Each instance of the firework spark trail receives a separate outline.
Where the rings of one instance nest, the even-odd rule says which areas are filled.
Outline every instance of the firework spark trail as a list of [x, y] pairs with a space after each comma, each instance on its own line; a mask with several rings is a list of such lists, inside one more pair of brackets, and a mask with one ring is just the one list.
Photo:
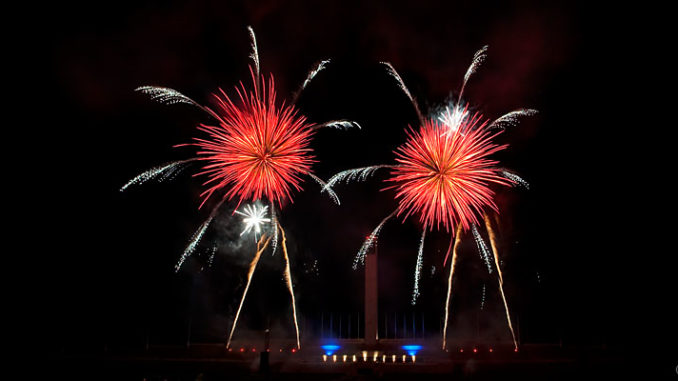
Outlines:
[[298, 321], [297, 322], [296, 303], [294, 293], [292, 280], [291, 275], [290, 262], [286, 246], [286, 238], [284, 230], [280, 224], [278, 226], [280, 230], [282, 237], [282, 247], [285, 261], [285, 265], [284, 278], [291, 296], [292, 305], [293, 311], [293, 317], [295, 328], [297, 344], [297, 349], [300, 349], [300, 343]]
[[208, 107], [203, 106], [176, 90], [171, 88], [156, 86], [142, 86], [135, 89], [135, 91], [150, 95], [150, 99], [166, 105], [171, 105], [179, 103], [188, 104], [196, 107], [202, 110], [217, 120], [221, 120], [221, 118], [213, 111]]
[[308, 175], [320, 185], [321, 185], [321, 193], [327, 191], [329, 195], [332, 199], [337, 205], [340, 205], [340, 201], [338, 197], [334, 191], [332, 189], [328, 188], [327, 183], [326, 183], [321, 179], [315, 175], [309, 172]]
[[278, 245], [278, 239], [279, 235], [278, 228], [278, 221], [275, 206], [272, 201], [270, 204], [271, 208], [271, 225], [273, 230], [272, 247], [271, 256], [275, 255]]
[[212, 248], [211, 253], [208, 260], [208, 267], [212, 267], [214, 260], [214, 258], [218, 248], [219, 247], [215, 244]]
[[484, 215], [487, 230], [489, 235], [492, 249], [498, 274], [498, 279], [499, 287], [502, 298], [504, 305], [508, 324], [512, 337], [514, 343], [514, 347], [517, 351], [518, 346], [511, 320], [509, 308], [503, 287], [503, 276], [499, 264], [499, 260], [498, 255], [497, 246], [495, 241], [496, 237], [487, 214]]
[[514, 186], [516, 187], [521, 186], [526, 189], [529, 190], [530, 188], [530, 184], [521, 177], [511, 171], [501, 168], [503, 169], [499, 169], [499, 174], [508, 179], [512, 181]]
[[366, 253], [370, 250], [373, 245], [375, 244], [381, 229], [386, 222], [395, 215], [396, 211], [395, 211], [383, 219], [380, 223], [374, 230], [367, 238], [364, 242], [359, 251], [354, 259], [352, 267], [354, 271], [358, 268], [358, 264], [363, 265], [364, 263]]
[[498, 249], [496, 241], [496, 236], [493, 229], [492, 230], [491, 222], [487, 213], [484, 213], [483, 216], [486, 228], [489, 238], [494, 259], [496, 269], [501, 283], [503, 283], [503, 274], [499, 262], [498, 253]]
[[151, 86], [141, 86], [135, 89], [135, 91], [150, 95], [150, 99], [166, 105], [171, 105], [179, 103], [189, 104], [202, 109], [203, 107], [195, 101], [176, 90], [167, 87]]
[[351, 120], [343, 119], [334, 120], [319, 124], [313, 127], [314, 130], [325, 128], [333, 128], [342, 130], [346, 130], [350, 128], [355, 128], [362, 129], [360, 125], [356, 122]]
[[458, 98], [461, 100], [467, 83], [471, 76], [476, 72], [479, 67], [485, 60], [487, 56], [488, 45], [485, 45], [479, 50], [475, 53], [471, 64], [467, 70], [465, 74], [462, 86]]
[[256, 37], [253, 28], [250, 26], [247, 27], [250, 36], [252, 52], [249, 57], [253, 60], [255, 67], [256, 72], [257, 86], [258, 86], [260, 75], [260, 63], [257, 44]]
[[331, 62], [330, 61], [329, 59], [327, 60], [323, 60], [319, 62], [315, 68], [310, 71], [307, 77], [303, 83], [301, 87], [300, 92], [304, 90], [320, 71], [324, 70], [327, 64]]
[[520, 109], [508, 113], [502, 116], [491, 123], [487, 128], [490, 129], [503, 129], [517, 125], [519, 123], [519, 119], [524, 116], [531, 116], [536, 115], [539, 111], [532, 109]]
[[[307, 118], [300, 113], [293, 102], [277, 104], [273, 76], [267, 79], [262, 75], [256, 36], [252, 27], [248, 26], [251, 48], [249, 69], [254, 86], [247, 88], [242, 82], [235, 89], [237, 96], [231, 98], [221, 89], [213, 94], [216, 104], [216, 112], [171, 88], [152, 86], [141, 86], [135, 90], [150, 96], [152, 100], [168, 105], [180, 103], [193, 105], [208, 113], [217, 123], [199, 125], [197, 129], [208, 136], [201, 138], [196, 136], [190, 144], [181, 144], [174, 147], [189, 146], [197, 148], [197, 157], [183, 162], [171, 163], [145, 172], [122, 187], [121, 192], [133, 184], [139, 184], [152, 179], [166, 180], [175, 177], [184, 162], [199, 160], [205, 165], [193, 177], [204, 176], [201, 208], [212, 195], [220, 195], [221, 200], [191, 238], [176, 267], [177, 272], [185, 261], [196, 249], [223, 202], [237, 198], [236, 210], [245, 201], [268, 200], [271, 207], [271, 220], [255, 213], [237, 213], [247, 215], [243, 235], [253, 229], [265, 232], [257, 244], [257, 251], [249, 271], [247, 284], [226, 345], [230, 344], [253, 274], [262, 252], [273, 241], [273, 255], [278, 245], [278, 228], [282, 229], [276, 214], [276, 205], [281, 208], [287, 200], [292, 200], [292, 191], [301, 191], [302, 176], [307, 174], [322, 186], [323, 191], [327, 191], [335, 202], [339, 205], [339, 197], [321, 179], [311, 173], [311, 166], [316, 162], [309, 144], [317, 128], [327, 127], [336, 129], [361, 128], [358, 123], [343, 119], [335, 120], [321, 124], [307, 122]], [[292, 298], [297, 341], [299, 347], [299, 331], [288, 255], [283, 231], [283, 248], [285, 253], [286, 269], [285, 275]], [[304, 89], [317, 74], [324, 69], [329, 60], [320, 62], [309, 74], [300, 91]], [[260, 228], [263, 222], [272, 222], [273, 232]], [[209, 259], [210, 266], [216, 252], [215, 248]]]
[[486, 295], [486, 285], [484, 282], [482, 286], [481, 302], [480, 306], [480, 310], [483, 310], [485, 305]]
[[414, 275], [414, 284], [412, 296], [411, 305], [416, 305], [417, 300], [420, 294], [419, 287], [420, 276], [421, 270], [423, 266], [423, 253], [426, 231], [426, 229], [424, 229], [421, 236], [420, 243], [418, 251], [417, 260]]
[[247, 280], [245, 288], [235, 317], [233, 323], [226, 346], [228, 348], [230, 348], [230, 344], [245, 300], [253, 275], [261, 255], [268, 245], [271, 239], [266, 237], [265, 233], [260, 239], [257, 244], [257, 249], [254, 258], [250, 264], [247, 276]]
[[475, 223], [472, 226], [472, 232], [481, 258], [485, 263], [488, 269], [488, 273], [492, 274], [492, 268], [490, 259], [489, 250], [486, 243], [480, 234]]
[[156, 179], [161, 182], [168, 179], [171, 175], [176, 174], [184, 169], [184, 165], [197, 159], [188, 159], [186, 160], [181, 160], [154, 167], [136, 176], [120, 188], [120, 192], [123, 192], [132, 185], [141, 185], [151, 180]]
[[404, 92], [411, 102], [415, 109], [418, 118], [420, 123], [423, 124], [425, 119], [423, 115], [420, 110], [419, 106], [407, 87], [404, 82], [402, 78], [394, 68], [391, 63], [387, 62], [379, 62], [387, 67], [388, 74], [394, 78], [397, 82], [400, 89]]
[[175, 266], [175, 272], [178, 272], [181, 267], [185, 261], [195, 250], [202, 237], [212, 221], [221, 205], [223, 204], [226, 199], [222, 197], [222, 199], [212, 210], [210, 214], [197, 231], [193, 235], [187, 246], [181, 256], [178, 262]]
[[340, 172], [332, 176], [328, 181], [326, 186], [323, 191], [329, 190], [336, 184], [343, 182], [347, 184], [352, 181], [356, 181], [361, 182], [366, 180], [370, 176], [374, 174], [378, 169], [385, 168], [393, 168], [396, 166], [390, 165], [374, 165], [376, 166], [371, 166], [351, 169]]
[[453, 276], [456, 265], [458, 253], [458, 246], [461, 240], [462, 228], [461, 223], [457, 227], [456, 235], [454, 239], [453, 254], [448, 282], [447, 295], [445, 307], [445, 313], [443, 333], [443, 344], [442, 346], [443, 350], [446, 349], [447, 330], [449, 318], [449, 311], [451, 295], [452, 285]]
[[511, 332], [512, 338], [514, 343], [514, 347], [517, 351], [518, 347], [518, 346], [510, 315], [508, 304], [505, 295], [503, 288], [503, 281], [502, 283], [500, 279], [499, 284], [500, 290], [502, 298], [505, 308], [508, 325]]

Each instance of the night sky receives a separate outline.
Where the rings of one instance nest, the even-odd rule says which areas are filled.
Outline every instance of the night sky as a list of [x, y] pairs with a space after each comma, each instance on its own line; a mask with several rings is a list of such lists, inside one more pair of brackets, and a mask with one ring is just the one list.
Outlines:
[[[635, 265], [624, 241], [632, 237], [634, 226], [619, 219], [621, 213], [610, 201], [610, 163], [615, 161], [611, 147], [599, 148], [609, 130], [602, 93], [605, 55], [596, 44], [600, 38], [588, 9], [574, 5], [536, 5], [521, 1], [501, 3], [435, 1], [431, 2], [248, 2], [174, 1], [100, 7], [59, 7], [48, 22], [50, 103], [43, 106], [54, 122], [42, 135], [56, 146], [46, 179], [55, 188], [49, 196], [54, 218], [45, 217], [32, 230], [46, 247], [40, 257], [45, 283], [41, 296], [55, 347], [141, 346], [150, 327], [153, 342], [182, 344], [191, 319], [195, 341], [222, 341], [237, 304], [254, 243], [240, 240], [227, 205], [193, 258], [176, 274], [173, 268], [192, 234], [207, 216], [207, 209], [199, 210], [201, 182], [192, 166], [170, 183], [150, 183], [121, 194], [118, 189], [129, 179], [152, 166], [192, 156], [192, 149], [171, 147], [200, 134], [194, 127], [210, 119], [199, 110], [186, 105], [164, 106], [132, 91], [141, 84], [173, 87], [202, 104], [212, 105], [210, 94], [221, 87], [231, 95], [234, 86], [249, 79], [249, 41], [246, 26], [251, 25], [257, 34], [263, 74], [273, 73], [280, 98], [289, 100], [316, 61], [330, 57], [333, 61], [302, 93], [296, 106], [314, 123], [343, 117], [361, 123], [363, 130], [319, 130], [311, 144], [318, 161], [313, 171], [324, 180], [342, 169], [394, 162], [393, 150], [405, 141], [405, 129], [418, 123], [414, 109], [378, 61], [391, 61], [425, 111], [441, 104], [457, 92], [475, 51], [488, 43], [490, 57], [468, 84], [464, 98], [490, 120], [523, 106], [541, 111], [497, 138], [511, 147], [495, 157], [530, 181], [532, 190], [498, 189], [505, 282], [514, 314], [520, 318], [524, 342], [563, 342], [574, 345], [624, 345], [646, 333], [628, 329], [640, 314], [640, 306], [629, 311], [627, 297], [633, 294]], [[322, 312], [362, 312], [362, 271], [353, 272], [351, 262], [366, 235], [396, 207], [392, 191], [383, 191], [385, 171], [368, 181], [336, 187], [343, 204], [337, 207], [309, 180], [283, 209], [281, 221], [287, 232], [300, 314], [312, 322]], [[421, 225], [413, 218], [387, 223], [379, 240], [381, 311], [424, 312], [434, 321], [440, 317], [448, 268], [441, 268], [449, 237], [443, 231], [427, 235], [420, 304], [413, 310], [409, 303]], [[269, 322], [289, 334], [289, 297], [281, 279], [282, 257], [263, 255], [241, 326], [259, 330]], [[468, 235], [461, 256], [455, 288], [458, 328], [479, 309], [481, 284], [487, 284], [490, 326], [507, 336], [495, 280], [488, 275]], [[221, 243], [212, 268], [206, 265], [209, 242]]]

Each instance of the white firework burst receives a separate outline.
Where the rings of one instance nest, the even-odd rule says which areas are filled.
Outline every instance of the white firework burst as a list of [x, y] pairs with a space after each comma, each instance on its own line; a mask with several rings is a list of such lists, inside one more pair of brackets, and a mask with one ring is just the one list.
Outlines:
[[243, 220], [244, 228], [240, 235], [241, 236], [247, 234], [251, 231], [254, 231], [255, 240], [257, 240], [264, 223], [268, 223], [272, 220], [267, 217], [268, 206], [264, 206], [256, 204], [250, 204], [244, 206], [241, 211], [236, 210], [235, 213], [244, 216]]

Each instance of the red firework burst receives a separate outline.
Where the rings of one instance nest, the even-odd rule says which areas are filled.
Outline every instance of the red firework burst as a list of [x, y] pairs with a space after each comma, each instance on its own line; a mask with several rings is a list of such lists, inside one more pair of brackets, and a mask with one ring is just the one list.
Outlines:
[[386, 180], [396, 184], [388, 187], [397, 189], [398, 215], [404, 214], [404, 219], [413, 214], [419, 214], [419, 218], [425, 229], [439, 226], [441, 222], [448, 231], [459, 223], [467, 230], [471, 223], [476, 223], [483, 208], [488, 207], [497, 210], [490, 184], [512, 185], [511, 181], [500, 175], [495, 165], [499, 162], [486, 158], [490, 155], [504, 149], [508, 145], [498, 145], [491, 142], [501, 131], [493, 133], [485, 129], [486, 122], [481, 122], [482, 116], [477, 113], [471, 117], [463, 119], [456, 129], [435, 120], [426, 120], [418, 132], [412, 130], [408, 131], [408, 141], [395, 151], [399, 165], [395, 166], [391, 173], [392, 177]]
[[215, 126], [201, 124], [198, 129], [209, 134], [209, 139], [195, 138], [199, 159], [208, 162], [197, 175], [206, 175], [210, 178], [202, 185], [210, 186], [200, 195], [204, 197], [203, 204], [215, 191], [228, 187], [225, 197], [231, 199], [237, 195], [240, 203], [246, 199], [255, 200], [265, 198], [281, 206], [285, 200], [290, 199], [292, 189], [299, 191], [301, 180], [300, 175], [309, 174], [311, 165], [314, 161], [309, 147], [310, 139], [313, 134], [313, 124], [307, 123], [305, 117], [297, 114], [296, 109], [291, 105], [276, 106], [276, 96], [273, 77], [271, 77], [260, 93], [253, 73], [254, 91], [247, 91], [242, 83], [240, 88], [235, 87], [240, 100], [236, 105], [220, 88], [220, 94], [214, 94], [219, 107], [217, 113], [219, 124]]

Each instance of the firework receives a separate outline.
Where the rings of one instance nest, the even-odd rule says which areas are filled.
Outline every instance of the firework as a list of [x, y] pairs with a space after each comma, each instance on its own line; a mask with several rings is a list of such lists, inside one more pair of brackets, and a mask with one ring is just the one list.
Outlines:
[[419, 283], [421, 275], [421, 270], [423, 266], [423, 253], [425, 237], [426, 233], [426, 228], [422, 232], [417, 258], [415, 270], [414, 275], [414, 284], [411, 303], [412, 305], [416, 305], [417, 300], [420, 294], [419, 287]]
[[[338, 196], [322, 180], [312, 173], [311, 167], [316, 162], [309, 144], [316, 131], [326, 128], [335, 129], [360, 128], [358, 123], [343, 119], [319, 123], [311, 123], [294, 107], [297, 96], [329, 64], [330, 60], [323, 60], [311, 70], [291, 103], [279, 102], [275, 91], [273, 75], [267, 78], [262, 75], [255, 33], [252, 28], [247, 27], [251, 39], [250, 70], [252, 85], [250, 90], [242, 83], [234, 89], [236, 96], [231, 97], [221, 89], [212, 96], [216, 105], [214, 109], [202, 105], [176, 90], [167, 87], [143, 86], [136, 90], [163, 104], [186, 104], [199, 108], [209, 115], [213, 122], [200, 124], [196, 129], [205, 135], [195, 138], [190, 144], [180, 144], [175, 147], [195, 147], [196, 157], [155, 167], [135, 177], [119, 190], [124, 191], [132, 185], [139, 185], [151, 180], [163, 181], [174, 177], [190, 163], [196, 161], [202, 163], [202, 169], [193, 176], [204, 177], [200, 208], [213, 196], [218, 195], [219, 200], [206, 219], [192, 237], [176, 265], [177, 272], [186, 260], [196, 249], [222, 204], [227, 201], [236, 200], [236, 205], [232, 212], [243, 216], [244, 229], [241, 236], [253, 230], [256, 239], [265, 224], [270, 225], [272, 229], [271, 236], [264, 242], [259, 240], [255, 257], [248, 274], [248, 282], [229, 337], [229, 344], [254, 271], [260, 256], [272, 240], [272, 254], [276, 251], [278, 243], [278, 229], [282, 229], [275, 210], [292, 201], [293, 192], [301, 191], [304, 179], [309, 177], [320, 185], [322, 191], [327, 192], [334, 202], [339, 204]], [[270, 206], [246, 205], [242, 211], [237, 209], [246, 201], [256, 202], [260, 201]], [[291, 279], [288, 255], [285, 246], [286, 278]], [[288, 285], [294, 301], [290, 280]], [[265, 217], [270, 207], [271, 217]], [[295, 307], [295, 324], [297, 328]]]
[[284, 230], [280, 224], [279, 227], [282, 237], [282, 246], [285, 263], [284, 277], [289, 293], [290, 293], [293, 311], [293, 320], [295, 328], [296, 338], [297, 344], [297, 348], [300, 349], [300, 345], [299, 330], [296, 309], [296, 304], [293, 286], [290, 267], [290, 262], [287, 250], [286, 243], [286, 238]]
[[247, 281], [234, 319], [227, 343], [227, 348], [229, 348], [237, 323], [238, 319], [244, 303], [248, 290], [250, 286], [253, 275], [255, 271], [261, 255], [268, 245], [270, 241], [270, 238], [267, 239], [264, 234], [257, 243], [257, 249], [255, 253], [254, 257], [249, 266], [247, 277]]
[[[415, 304], [420, 293], [419, 284], [420, 273], [423, 265], [423, 247], [426, 231], [443, 228], [451, 233], [450, 242], [443, 264], [446, 265], [451, 250], [453, 255], [448, 284], [445, 313], [443, 344], [445, 348], [453, 276], [458, 254], [458, 247], [462, 233], [471, 230], [481, 258], [492, 274], [490, 251], [477, 228], [482, 215], [488, 211], [499, 212], [495, 200], [495, 186], [528, 186], [527, 182], [516, 174], [499, 166], [496, 160], [491, 159], [492, 155], [508, 147], [494, 143], [494, 139], [507, 127], [516, 125], [522, 117], [537, 114], [533, 109], [521, 109], [513, 111], [491, 122], [478, 112], [471, 112], [462, 100], [465, 89], [469, 80], [486, 59], [488, 47], [485, 46], [476, 52], [471, 63], [464, 76], [457, 103], [449, 105], [427, 117], [423, 115], [417, 101], [393, 66], [387, 62], [382, 62], [388, 74], [396, 80], [398, 86], [411, 102], [419, 120], [418, 128], [407, 128], [407, 141], [395, 150], [395, 164], [384, 164], [346, 170], [338, 173], [330, 178], [324, 191], [343, 182], [364, 181], [382, 168], [391, 169], [384, 190], [393, 190], [398, 204], [397, 209], [383, 219], [363, 243], [353, 262], [354, 269], [363, 262], [366, 252], [373, 247], [384, 224], [395, 215], [404, 221], [411, 216], [416, 217], [423, 228], [415, 267], [412, 304]], [[509, 317], [509, 328], [513, 331]]]
[[[449, 319], [449, 313], [450, 301], [452, 293], [452, 284], [454, 271], [456, 267], [457, 257], [457, 249], [460, 242], [462, 233], [461, 229], [461, 225], [458, 225], [456, 234], [453, 242], [452, 239], [450, 243], [454, 242], [453, 250], [453, 254], [448, 281], [447, 293], [445, 307], [445, 312], [443, 334], [443, 339], [442, 347], [444, 351], [446, 347], [447, 330]], [[448, 252], [449, 255], [449, 249]]]
[[173, 179], [177, 175], [187, 166], [187, 164], [195, 160], [196, 159], [189, 159], [187, 160], [182, 160], [169, 163], [155, 167], [143, 172], [127, 182], [127, 183], [120, 188], [120, 192], [123, 192], [133, 185], [141, 185], [151, 180], [156, 180], [160, 182]]
[[255, 238], [255, 242], [261, 231], [261, 227], [263, 224], [271, 221], [271, 219], [265, 217], [267, 212], [268, 207], [254, 204], [250, 205], [246, 205], [243, 209], [243, 212], [237, 211], [234, 212], [245, 217], [243, 219], [244, 228], [240, 235], [241, 236], [249, 232], [254, 228]]
[[477, 246], [480, 257], [485, 263], [490, 274], [492, 273], [492, 268], [490, 258], [489, 250], [486, 243], [480, 234], [478, 230], [476, 225], [474, 224], [471, 229]]
[[353, 270], [357, 269], [358, 264], [364, 264], [364, 260], [367, 253], [376, 242], [379, 234], [382, 228], [387, 221], [395, 215], [395, 211], [381, 221], [381, 222], [367, 238], [364, 242], [358, 253], [354, 259], [353, 266]]
[[[514, 343], [514, 347], [517, 351], [518, 346], [510, 315], [508, 303], [504, 292], [503, 285], [504, 281], [503, 278], [503, 274], [501, 270], [496, 241], [496, 236], [492, 227], [491, 223], [487, 214], [485, 214], [484, 217], [485, 222], [487, 231], [490, 238], [491, 246], [494, 257], [495, 262], [495, 266], [497, 270], [498, 276], [499, 288], [502, 299], [505, 309], [507, 321], [512, 337]], [[485, 286], [483, 284], [483, 295], [484, 297]]]
[[228, 188], [225, 195], [229, 199], [237, 196], [238, 204], [245, 200], [269, 199], [280, 207], [286, 199], [291, 199], [291, 190], [300, 191], [301, 175], [310, 174], [310, 166], [314, 162], [309, 145], [313, 131], [303, 116], [298, 116], [293, 106], [276, 107], [275, 96], [272, 77], [268, 82], [268, 87], [259, 94], [255, 91], [248, 93], [244, 86], [238, 92], [240, 100], [239, 105], [234, 104], [223, 91], [215, 97], [222, 111], [220, 124], [213, 126], [202, 124], [198, 129], [207, 133], [208, 138], [195, 138], [195, 144], [198, 148], [199, 159], [207, 163], [198, 175], [207, 175], [208, 179], [202, 184], [209, 187], [200, 195], [204, 197], [203, 203], [216, 191]]
[[391, 177], [387, 181], [392, 182], [399, 202], [398, 214], [407, 217], [414, 214], [418, 215], [424, 229], [443, 226], [448, 231], [460, 222], [467, 230], [472, 223], [477, 223], [477, 217], [484, 208], [498, 209], [493, 200], [494, 193], [489, 186], [491, 184], [510, 185], [511, 181], [502, 176], [495, 168], [497, 162], [486, 158], [490, 155], [506, 148], [506, 145], [491, 144], [491, 139], [497, 135], [484, 130], [485, 123], [480, 122], [480, 116], [476, 114], [474, 118], [465, 119], [454, 131], [438, 121], [427, 121], [418, 132], [410, 131], [408, 141], [396, 150], [396, 160], [399, 164], [391, 171]]

